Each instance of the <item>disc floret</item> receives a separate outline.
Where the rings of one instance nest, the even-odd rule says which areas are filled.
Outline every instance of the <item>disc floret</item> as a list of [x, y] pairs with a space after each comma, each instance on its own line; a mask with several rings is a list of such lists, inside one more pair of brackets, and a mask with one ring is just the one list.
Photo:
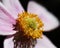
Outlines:
[[24, 36], [27, 36], [29, 38], [30, 37], [34, 39], [38, 38], [42, 36], [43, 28], [43, 24], [41, 20], [37, 15], [25, 12], [24, 12], [20, 14], [18, 14], [17, 22], [19, 27], [19, 31], [20, 29], [24, 34]]

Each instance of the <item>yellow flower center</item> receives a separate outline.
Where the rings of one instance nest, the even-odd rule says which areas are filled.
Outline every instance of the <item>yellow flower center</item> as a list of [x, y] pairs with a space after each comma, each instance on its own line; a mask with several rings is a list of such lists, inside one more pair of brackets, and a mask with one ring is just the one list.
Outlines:
[[37, 15], [25, 12], [24, 12], [20, 14], [18, 14], [18, 16], [17, 21], [19, 29], [22, 31], [23, 31], [25, 37], [26, 35], [28, 38], [31, 37], [34, 39], [41, 37], [42, 37], [43, 28], [43, 24], [41, 20]]

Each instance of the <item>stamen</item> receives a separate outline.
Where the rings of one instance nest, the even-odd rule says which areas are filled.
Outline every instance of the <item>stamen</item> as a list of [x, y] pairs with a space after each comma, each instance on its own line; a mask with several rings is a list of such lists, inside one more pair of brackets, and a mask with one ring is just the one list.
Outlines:
[[30, 37], [34, 39], [41, 37], [42, 37], [43, 28], [43, 24], [41, 20], [37, 15], [25, 12], [24, 12], [20, 14], [18, 14], [17, 22], [17, 26], [18, 30], [17, 28], [18, 31], [22, 31], [23, 34], [24, 32], [23, 36], [27, 36], [29, 39]]
[[16, 47], [21, 48], [34, 48], [37, 42], [37, 38], [41, 38], [42, 36], [43, 28], [43, 24], [41, 20], [37, 15], [25, 12], [18, 14], [18, 17], [16, 21], [16, 25], [14, 27], [16, 28], [13, 30], [17, 30], [17, 32], [14, 36], [14, 40], [13, 38], [14, 44], [14, 48], [18, 48]]

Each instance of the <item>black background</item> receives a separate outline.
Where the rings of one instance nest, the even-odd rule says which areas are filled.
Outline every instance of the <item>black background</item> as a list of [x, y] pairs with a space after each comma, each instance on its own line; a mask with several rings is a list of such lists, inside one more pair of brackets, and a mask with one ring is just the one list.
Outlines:
[[[60, 16], [59, 18], [60, 14], [60, 0], [33, 0], [35, 1], [40, 4], [41, 4], [46, 7], [49, 11], [56, 15], [56, 16], [60, 21]], [[50, 33], [45, 32], [44, 34], [55, 44], [58, 48], [60, 48], [60, 27], [59, 27], [54, 30], [48, 32]], [[31, 0], [20, 0], [20, 1], [25, 9], [26, 11], [27, 9], [27, 5], [29, 1], [33, 1]], [[3, 42], [6, 36], [0, 36], [0, 48], [3, 48]]]

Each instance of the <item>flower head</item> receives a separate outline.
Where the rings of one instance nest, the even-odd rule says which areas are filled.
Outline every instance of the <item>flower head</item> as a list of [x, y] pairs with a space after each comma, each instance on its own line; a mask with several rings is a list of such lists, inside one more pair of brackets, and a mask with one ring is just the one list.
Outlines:
[[[41, 48], [39, 47], [44, 48], [49, 48], [50, 47], [55, 48], [55, 46], [42, 34], [43, 30], [44, 27], [44, 31], [49, 31], [59, 26], [59, 23], [56, 17], [52, 14], [46, 10], [46, 8], [41, 5], [40, 5], [35, 2], [31, 1], [29, 2], [27, 12], [25, 12], [22, 6], [19, 2], [18, 0], [14, 1], [16, 0], [1, 0], [3, 1], [3, 5], [0, 1], [0, 35], [8, 35], [6, 36], [13, 35], [7, 39], [5, 39], [4, 44], [4, 48], [9, 48], [10, 45], [10, 48], [17, 48], [18, 47], [23, 48], [27, 48], [25, 47], [29, 48], [27, 47], [32, 48], [30, 47], [34, 48], [32, 47], [37, 48]], [[38, 38], [40, 37], [43, 37], [43, 39]], [[47, 41], [47, 45], [46, 43]]]

